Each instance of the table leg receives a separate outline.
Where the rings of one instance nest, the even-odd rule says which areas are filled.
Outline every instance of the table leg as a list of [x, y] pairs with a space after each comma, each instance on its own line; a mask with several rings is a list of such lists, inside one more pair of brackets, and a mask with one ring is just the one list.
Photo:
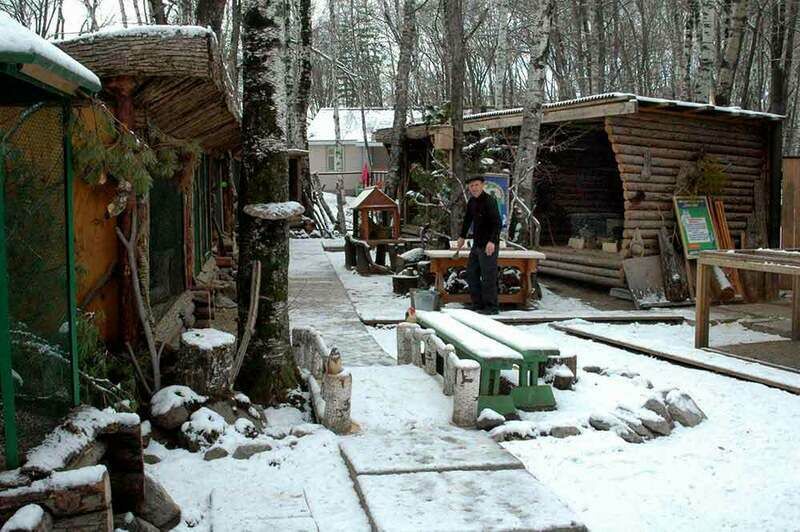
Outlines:
[[793, 288], [792, 321], [792, 340], [800, 340], [800, 275], [795, 275], [793, 278]]
[[710, 294], [711, 266], [703, 264], [698, 259], [697, 266], [697, 284], [695, 297], [696, 301], [695, 330], [695, 347], [698, 348], [708, 347], [709, 341]]

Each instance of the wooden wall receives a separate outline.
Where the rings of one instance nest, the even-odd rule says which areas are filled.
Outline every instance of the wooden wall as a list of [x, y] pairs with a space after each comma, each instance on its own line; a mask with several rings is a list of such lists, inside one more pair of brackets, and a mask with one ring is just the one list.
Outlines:
[[571, 236], [577, 236], [577, 229], [571, 226], [570, 215], [581, 213], [616, 213], [620, 219], [623, 215], [622, 189], [618, 170], [606, 133], [601, 130], [590, 132], [573, 132], [572, 138], [556, 139], [556, 143], [565, 145], [567, 149], [562, 149], [553, 153], [543, 153], [541, 159], [541, 174], [535, 177], [538, 201], [536, 214], [542, 223], [542, 245], [565, 245]]
[[724, 201], [729, 228], [735, 237], [746, 228], [746, 217], [754, 211], [754, 184], [760, 180], [765, 184], [767, 160], [767, 130], [761, 121], [738, 118], [722, 118], [652, 110], [641, 110], [637, 114], [606, 117], [606, 128], [616, 159], [622, 182], [625, 212], [623, 254], [628, 257], [630, 242], [636, 228], [640, 229], [649, 254], [658, 253], [657, 232], [662, 223], [662, 213], [668, 229], [674, 225], [672, 197], [675, 193], [676, 178], [682, 167], [689, 164], [701, 148], [708, 155], [714, 156], [725, 167], [729, 179], [722, 193], [716, 197]]
[[[79, 306], [118, 259], [119, 245], [115, 232], [116, 218], [105, 218], [107, 205], [115, 198], [116, 188], [109, 184], [92, 186], [77, 177], [74, 181], [74, 227], [77, 280], [77, 299]], [[119, 285], [116, 276], [112, 275], [83, 310], [101, 313], [103, 318], [98, 323], [104, 340], [112, 342], [118, 337], [119, 303]]]

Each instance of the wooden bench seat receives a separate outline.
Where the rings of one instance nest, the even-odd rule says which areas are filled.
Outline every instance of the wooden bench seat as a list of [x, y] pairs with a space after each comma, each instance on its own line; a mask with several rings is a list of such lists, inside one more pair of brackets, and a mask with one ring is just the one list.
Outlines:
[[513, 369], [525, 364], [523, 355], [467, 326], [447, 314], [418, 310], [416, 314], [419, 324], [434, 331], [446, 343], [452, 344], [459, 356], [477, 361], [481, 367], [478, 406], [478, 413], [485, 408], [489, 408], [501, 414], [511, 414], [517, 409], [512, 396], [500, 393], [500, 374], [502, 370]]
[[544, 384], [539, 384], [539, 372], [540, 364], [546, 362], [550, 356], [559, 356], [560, 352], [557, 347], [538, 341], [534, 336], [525, 333], [517, 328], [497, 321], [491, 318], [466, 309], [445, 309], [444, 313], [467, 326], [521, 354], [524, 359], [524, 363], [519, 365], [518, 387], [512, 391], [512, 396], [517, 407], [523, 410], [535, 410], [550, 409], [555, 407], [555, 399], [550, 385]]

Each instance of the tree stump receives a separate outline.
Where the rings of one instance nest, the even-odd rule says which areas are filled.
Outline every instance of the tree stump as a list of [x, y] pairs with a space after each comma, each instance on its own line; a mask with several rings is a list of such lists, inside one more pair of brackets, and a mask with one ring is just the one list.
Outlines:
[[397, 349], [397, 365], [407, 365], [413, 363], [413, 346], [414, 342], [413, 333], [414, 329], [418, 328], [418, 325], [407, 322], [399, 323], [396, 329]]
[[462, 427], [474, 427], [477, 421], [477, 408], [479, 391], [480, 375], [480, 366], [478, 362], [473, 360], [459, 360], [455, 368], [454, 396], [453, 405], [453, 415], [452, 420], [455, 425]]
[[444, 357], [443, 382], [443, 394], [446, 396], [451, 396], [454, 394], [455, 376], [455, 369], [459, 360], [456, 354], [455, 349], [451, 344], [446, 345], [443, 355]]
[[356, 267], [356, 252], [355, 245], [352, 240], [349, 234], [345, 238], [344, 250], [345, 256], [345, 265], [346, 269], [350, 270]]
[[351, 406], [352, 382], [352, 376], [348, 371], [343, 371], [336, 374], [332, 374], [326, 373], [323, 377], [323, 386], [325, 401], [325, 407], [323, 425], [330, 430], [338, 434], [344, 434], [349, 432], [351, 427], [351, 420], [350, 416]]
[[218, 396], [228, 392], [231, 384], [230, 379], [235, 357], [235, 350], [236, 338], [231, 334], [214, 329], [191, 329], [181, 335], [181, 351], [178, 356], [175, 370], [177, 382], [191, 388], [198, 393], [205, 395]]

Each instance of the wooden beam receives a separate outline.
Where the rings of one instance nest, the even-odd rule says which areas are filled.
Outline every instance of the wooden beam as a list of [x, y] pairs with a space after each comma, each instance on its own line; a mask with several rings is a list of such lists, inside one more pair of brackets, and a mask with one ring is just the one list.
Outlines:
[[696, 307], [695, 342], [695, 347], [699, 348], [708, 347], [709, 343], [710, 292], [711, 284], [711, 267], [698, 261], [697, 268]]
[[[573, 327], [557, 324], [551, 324], [550, 327], [574, 336], [598, 342], [669, 361], [714, 372], [723, 375], [761, 384], [800, 395], [800, 385], [796, 385], [789, 382], [784, 382], [759, 376], [728, 368], [696, 358], [660, 351], [647, 347], [589, 332]], [[787, 374], [787, 377], [794, 377], [794, 374]]]

